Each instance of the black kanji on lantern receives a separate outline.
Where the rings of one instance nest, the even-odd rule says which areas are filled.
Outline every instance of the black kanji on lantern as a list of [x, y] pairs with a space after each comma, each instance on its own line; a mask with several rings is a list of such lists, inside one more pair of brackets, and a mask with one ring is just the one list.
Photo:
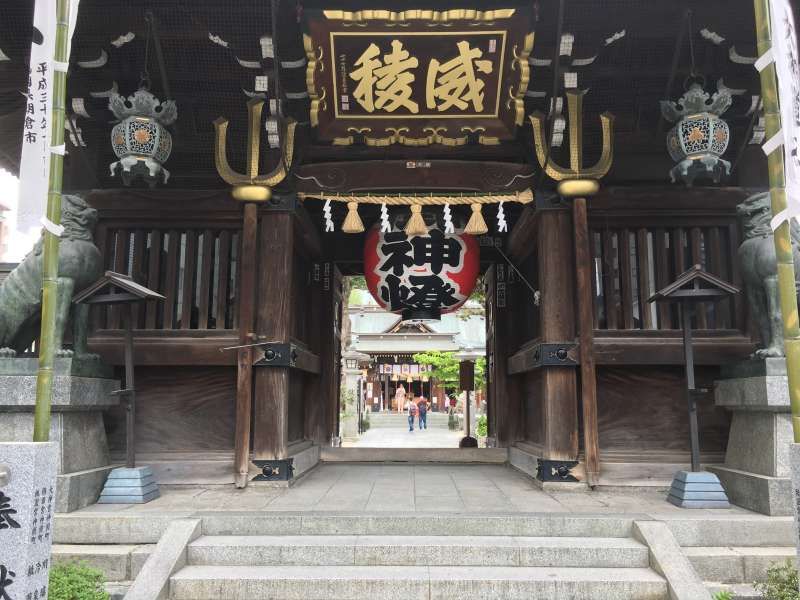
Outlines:
[[428, 265], [433, 274], [439, 274], [444, 266], [458, 267], [461, 261], [462, 246], [456, 238], [446, 237], [440, 230], [432, 229], [428, 236], [416, 236], [411, 239], [411, 244], [413, 248], [413, 264], [419, 266]]
[[381, 296], [389, 305], [389, 310], [396, 311], [410, 309], [426, 309], [448, 307], [458, 303], [459, 299], [454, 296], [455, 288], [437, 275], [423, 276], [409, 276], [410, 285], [402, 285], [400, 279], [393, 275], [388, 275], [385, 283], [380, 290]]
[[0, 490], [0, 529], [16, 528], [20, 528], [20, 524], [11, 516], [16, 514], [17, 512], [11, 505], [11, 498], [7, 496]]
[[382, 271], [387, 272], [391, 270], [397, 276], [402, 275], [406, 268], [414, 265], [414, 260], [410, 254], [412, 246], [404, 232], [392, 232], [384, 234], [384, 242], [380, 247], [380, 252], [386, 256], [385, 260], [378, 268]]
[[380, 251], [386, 258], [378, 268], [385, 272], [391, 271], [398, 276], [402, 275], [406, 268], [413, 266], [427, 266], [433, 274], [439, 274], [445, 264], [456, 268], [461, 262], [463, 248], [457, 239], [445, 236], [441, 231], [434, 229], [426, 236], [413, 236], [410, 240], [404, 232], [392, 232], [384, 234], [384, 243], [380, 245]]

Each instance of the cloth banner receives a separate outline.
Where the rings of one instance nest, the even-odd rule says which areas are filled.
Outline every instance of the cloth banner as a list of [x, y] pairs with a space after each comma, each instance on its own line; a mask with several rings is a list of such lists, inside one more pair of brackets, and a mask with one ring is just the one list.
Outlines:
[[[34, 11], [34, 28], [30, 59], [26, 109], [24, 121], [19, 182], [19, 195], [17, 217], [17, 230], [25, 234], [30, 234], [41, 228], [40, 219], [45, 216], [49, 182], [54, 59], [57, 13], [57, 0], [36, 0]], [[70, 0], [68, 56], [77, 17], [79, 0]]]
[[789, 0], [770, 0], [772, 43], [772, 52], [776, 67], [781, 114], [787, 208], [785, 212], [774, 217], [772, 226], [775, 230], [781, 223], [791, 217], [800, 216], [800, 66], [798, 62], [797, 36], [792, 8]]

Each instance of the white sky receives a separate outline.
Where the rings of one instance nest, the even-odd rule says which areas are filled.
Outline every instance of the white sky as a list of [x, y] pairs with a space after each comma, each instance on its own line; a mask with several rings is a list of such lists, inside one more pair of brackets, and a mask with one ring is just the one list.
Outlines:
[[0, 262], [19, 262], [32, 247], [39, 235], [26, 235], [16, 231], [16, 211], [19, 200], [18, 193], [19, 186], [17, 177], [0, 168], [0, 204], [9, 208], [10, 212], [2, 213], [7, 225], [8, 237], [7, 249], [4, 254], [0, 255]]

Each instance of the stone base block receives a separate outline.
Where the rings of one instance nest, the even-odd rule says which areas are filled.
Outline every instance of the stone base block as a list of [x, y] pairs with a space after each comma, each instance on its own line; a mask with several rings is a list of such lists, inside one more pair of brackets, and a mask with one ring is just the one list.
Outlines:
[[728, 498], [717, 476], [709, 472], [697, 472], [679, 471], [675, 476], [666, 501], [683, 508], [731, 508]]
[[139, 504], [148, 502], [159, 497], [160, 493], [151, 468], [148, 466], [131, 468], [117, 468], [112, 470], [97, 502], [98, 504], [123, 503], [132, 503]]
[[82, 471], [65, 474], [57, 476], [57, 490], [55, 508], [56, 513], [68, 513], [90, 505], [96, 502], [103, 488], [104, 483], [114, 467], [110, 465]]
[[788, 516], [792, 514], [791, 497], [791, 480], [787, 477], [774, 477], [730, 468], [726, 466], [709, 467], [708, 469], [717, 475], [724, 486], [732, 503], [738, 506], [770, 516]]

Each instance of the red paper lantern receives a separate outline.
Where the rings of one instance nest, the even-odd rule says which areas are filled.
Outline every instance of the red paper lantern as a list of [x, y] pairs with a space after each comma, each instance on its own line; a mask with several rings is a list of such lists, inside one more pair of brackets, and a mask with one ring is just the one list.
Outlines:
[[441, 314], [455, 311], [465, 303], [474, 288], [479, 269], [479, 245], [473, 236], [466, 234], [445, 234], [437, 229], [431, 229], [426, 236], [409, 236], [401, 231], [381, 233], [377, 227], [368, 232], [365, 243], [364, 256], [365, 277], [368, 288], [376, 302], [385, 309], [402, 315], [404, 320], [419, 319], [439, 319]]

